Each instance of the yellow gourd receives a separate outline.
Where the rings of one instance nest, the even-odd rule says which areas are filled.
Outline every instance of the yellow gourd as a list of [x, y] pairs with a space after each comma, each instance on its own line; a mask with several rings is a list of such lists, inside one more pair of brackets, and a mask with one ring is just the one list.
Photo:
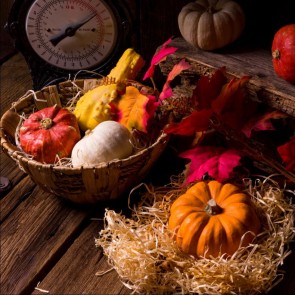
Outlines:
[[106, 79], [102, 79], [102, 84], [87, 92], [79, 99], [73, 112], [78, 120], [79, 127], [84, 131], [95, 128], [100, 123], [107, 120], [111, 120], [111, 110], [110, 103], [115, 100], [119, 99], [120, 95], [125, 93], [126, 87], [125, 81], [129, 79], [135, 79], [135, 78], [144, 65], [144, 59], [134, 50], [128, 47], [125, 51], [114, 68], [110, 72]]
[[140, 71], [143, 67], [145, 63], [143, 59], [134, 49], [130, 48], [129, 48], [125, 50], [125, 51], [114, 68], [111, 70], [108, 76], [109, 77], [113, 78], [117, 81], [123, 81], [126, 79], [134, 80], [137, 76]]
[[95, 128], [98, 124], [104, 121], [111, 119], [110, 107], [109, 103], [117, 98], [118, 94], [119, 87], [121, 86], [122, 91], [125, 92], [125, 85], [121, 83], [113, 83], [111, 84], [101, 85], [85, 93], [78, 101], [75, 108], [74, 113], [78, 121], [79, 127], [84, 131]]

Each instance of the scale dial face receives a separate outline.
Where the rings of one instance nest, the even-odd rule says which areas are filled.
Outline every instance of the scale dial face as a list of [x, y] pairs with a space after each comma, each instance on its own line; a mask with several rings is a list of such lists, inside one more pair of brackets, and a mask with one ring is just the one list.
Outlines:
[[26, 34], [29, 42], [36, 54], [46, 62], [58, 68], [68, 70], [79, 70], [92, 68], [104, 62], [113, 51], [117, 43], [118, 37], [118, 22], [112, 10], [105, 1], [101, 0], [35, 0], [29, 9], [26, 18]]

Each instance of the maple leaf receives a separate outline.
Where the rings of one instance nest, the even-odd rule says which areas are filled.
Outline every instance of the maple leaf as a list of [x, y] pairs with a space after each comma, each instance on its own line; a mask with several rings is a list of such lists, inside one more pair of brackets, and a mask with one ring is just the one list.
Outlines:
[[183, 59], [179, 62], [180, 63], [175, 64], [171, 71], [170, 71], [168, 75], [165, 83], [163, 87], [162, 91], [159, 96], [160, 100], [163, 100], [168, 97], [171, 97], [173, 94], [172, 88], [170, 86], [171, 81], [173, 81], [173, 79], [183, 71], [190, 68], [192, 66]]
[[285, 118], [288, 116], [287, 115], [277, 110], [273, 111], [272, 111], [262, 114], [260, 114], [254, 117], [249, 119], [244, 126], [241, 131], [249, 138], [251, 137], [252, 130], [256, 131], [273, 130], [276, 130], [275, 129], [271, 121], [273, 119], [278, 119]]
[[248, 112], [253, 113], [252, 107], [249, 107], [249, 102], [247, 102], [247, 109], [245, 105], [245, 94], [243, 90], [245, 84], [249, 79], [248, 75], [239, 79], [233, 79], [226, 84], [225, 69], [223, 66], [223, 68], [216, 70], [212, 77], [202, 76], [198, 81], [194, 92], [192, 98], [197, 106], [196, 111], [192, 112], [192, 114], [187, 117], [183, 118], [181, 122], [177, 123], [170, 123], [164, 132], [181, 135], [192, 135], [196, 132], [204, 131], [208, 130], [210, 117], [214, 112], [218, 115], [220, 120], [222, 120], [227, 124], [233, 128], [240, 129], [246, 117], [248, 117]]
[[168, 134], [174, 134], [188, 136], [194, 135], [196, 132], [200, 132], [208, 130], [211, 114], [212, 116], [212, 110], [210, 109], [206, 109], [204, 110], [191, 112], [193, 113], [182, 119], [182, 121], [178, 123], [170, 123], [165, 129], [164, 127], [164, 132]]
[[240, 161], [241, 157], [237, 150], [231, 149], [226, 149], [221, 147], [203, 146], [198, 146], [194, 148], [186, 151], [179, 154], [180, 157], [189, 159], [192, 161], [188, 165], [188, 174], [185, 181], [185, 184], [198, 180], [202, 179], [205, 174], [207, 174], [211, 177], [218, 181], [222, 182], [230, 178], [232, 172], [234, 168], [240, 165]]
[[125, 126], [130, 130], [135, 128], [143, 132], [147, 132], [147, 126], [150, 118], [152, 118], [159, 104], [154, 96], [148, 96], [140, 92], [136, 87], [132, 86], [128, 86], [126, 89], [126, 94], [122, 95], [116, 107], [117, 111], [117, 121]]
[[295, 171], [295, 136], [293, 136], [289, 141], [282, 145], [277, 148], [277, 150], [283, 162], [286, 166], [286, 170], [291, 171]]
[[211, 108], [211, 104], [213, 100], [217, 98], [221, 91], [223, 86], [226, 84], [227, 80], [225, 74], [225, 67], [221, 67], [223, 68], [218, 69], [213, 73], [211, 77], [207, 76], [201, 76], [197, 83], [192, 95], [192, 100], [197, 107], [198, 109]]
[[232, 79], [227, 83], [223, 87], [218, 97], [213, 101], [211, 105], [214, 112], [218, 115], [221, 120], [232, 128], [236, 130], [240, 130], [245, 123], [249, 116], [249, 110], [253, 113], [251, 102], [246, 101], [246, 97], [244, 89], [245, 84], [249, 81], [250, 77], [245, 75], [244, 77], [237, 79]]
[[162, 45], [161, 49], [156, 52], [153, 57], [151, 61], [150, 66], [146, 72], [143, 78], [143, 80], [146, 80], [148, 78], [152, 78], [154, 75], [155, 67], [161, 62], [165, 60], [168, 55], [172, 54], [178, 50], [178, 48], [174, 47], [168, 47], [172, 40], [172, 38], [170, 38]]

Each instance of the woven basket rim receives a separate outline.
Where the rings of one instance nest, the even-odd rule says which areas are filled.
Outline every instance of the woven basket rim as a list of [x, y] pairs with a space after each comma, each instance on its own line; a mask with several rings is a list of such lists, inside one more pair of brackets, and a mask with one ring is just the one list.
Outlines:
[[163, 132], [159, 136], [156, 141], [152, 143], [152, 144], [136, 153], [135, 153], [128, 157], [123, 159], [116, 159], [106, 162], [102, 162], [96, 165], [90, 166], [86, 166], [70, 167], [61, 165], [53, 164], [45, 164], [27, 157], [20, 151], [12, 150], [9, 145], [4, 144], [8, 141], [3, 142], [1, 136], [1, 146], [6, 149], [11, 158], [12, 158], [18, 162], [24, 161], [31, 165], [41, 169], [49, 168], [56, 171], [74, 171], [72, 172], [83, 170], [89, 170], [98, 169], [111, 166], [111, 165], [115, 165], [119, 166], [121, 162], [123, 164], [143, 155], [149, 151], [149, 150], [154, 148], [154, 146], [160, 143], [168, 140], [169, 135]]
[[[0, 144], [2, 149], [7, 155], [18, 163], [22, 162], [32, 166], [39, 169], [47, 169], [49, 168], [56, 171], [64, 172], [68, 171], [75, 172], [83, 170], [90, 170], [104, 168], [113, 165], [119, 166], [129, 162], [135, 158], [139, 157], [143, 155], [153, 148], [158, 144], [165, 143], [169, 139], [169, 135], [162, 130], [154, 142], [147, 147], [142, 149], [123, 159], [116, 159], [106, 162], [102, 162], [98, 164], [91, 166], [83, 166], [71, 167], [55, 163], [49, 164], [40, 162], [30, 158], [21, 151], [17, 145], [11, 142], [7, 137], [5, 133], [3, 121], [4, 116], [10, 112], [13, 112], [20, 115], [16, 110], [19, 105], [27, 100], [29, 100], [33, 93], [27, 93], [12, 103], [10, 108], [4, 112], [0, 120]], [[69, 86], [74, 84], [72, 80], [68, 80], [60, 83], [56, 85], [47, 86], [41, 89], [34, 92], [35, 94], [41, 92], [50, 87], [57, 87], [61, 85]], [[99, 81], [101, 79], [95, 79], [78, 79], [74, 81], [76, 83], [80, 83], [86, 80], [95, 80]], [[129, 81], [134, 85], [136, 84], [143, 87], [150, 88], [150, 87], [140, 83], [136, 81]]]

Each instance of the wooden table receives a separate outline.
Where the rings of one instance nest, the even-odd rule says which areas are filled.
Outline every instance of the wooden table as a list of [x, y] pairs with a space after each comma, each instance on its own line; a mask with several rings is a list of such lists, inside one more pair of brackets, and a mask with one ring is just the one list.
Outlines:
[[[127, 208], [127, 199], [115, 204], [100, 204], [96, 206], [79, 206], [71, 204], [49, 193], [43, 191], [33, 183], [29, 177], [20, 170], [12, 160], [1, 152], [1, 176], [5, 176], [11, 181], [12, 187], [8, 192], [2, 193], [0, 202], [1, 210], [0, 218], [1, 222], [0, 283], [0, 294], [16, 294], [20, 295], [35, 294], [102, 294], [131, 294], [131, 290], [127, 289], [121, 282], [116, 272], [112, 271], [102, 276], [97, 276], [95, 272], [107, 270], [110, 268], [101, 248], [96, 247], [94, 241], [103, 226], [104, 209], [106, 207], [119, 211]], [[26, 63], [20, 55], [15, 55], [3, 64], [1, 68], [1, 115], [10, 105], [14, 101], [23, 95], [33, 86]], [[286, 259], [282, 268], [287, 271], [284, 280], [268, 294], [275, 295], [295, 295], [295, 281], [295, 252]]]
[[[94, 241], [103, 225], [104, 207], [119, 208], [127, 205], [122, 203], [85, 207], [70, 204], [49, 193], [44, 192], [31, 181], [30, 177], [23, 173], [12, 160], [1, 151], [1, 175], [6, 177], [12, 182], [12, 189], [1, 197], [0, 203], [1, 209], [1, 246], [0, 261], [1, 267], [0, 294], [45, 294], [35, 289], [39, 283], [39, 288], [50, 291], [50, 294], [127, 294], [132, 293], [120, 281], [115, 271], [110, 272], [102, 277], [96, 276], [96, 272], [110, 269], [106, 257], [102, 254], [102, 249], [96, 247]], [[14, 101], [23, 95], [33, 86], [26, 63], [20, 55], [15, 55], [1, 66], [1, 115], [10, 105]]]

